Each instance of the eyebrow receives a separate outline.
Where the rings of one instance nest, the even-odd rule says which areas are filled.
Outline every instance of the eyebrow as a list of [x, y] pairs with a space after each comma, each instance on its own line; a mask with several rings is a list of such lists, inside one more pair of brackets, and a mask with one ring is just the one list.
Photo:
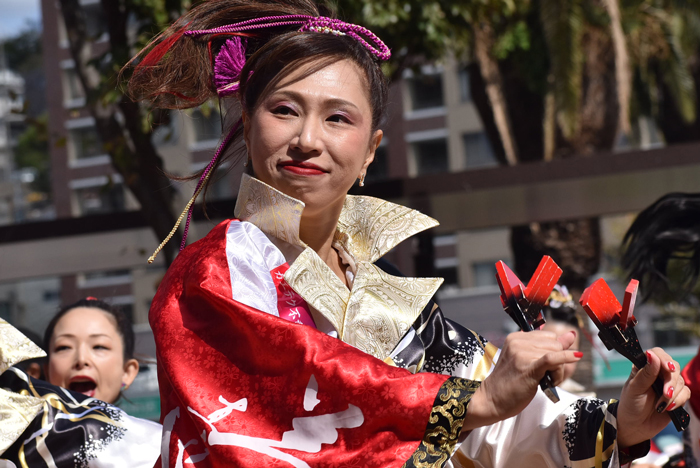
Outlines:
[[[277, 97], [281, 95], [282, 97], [287, 96], [294, 100], [303, 101], [307, 100], [304, 95], [298, 92], [289, 90], [280, 90], [272, 93], [270, 97]], [[359, 110], [358, 106], [352, 102], [341, 98], [330, 98], [324, 100], [324, 105], [339, 106], [349, 106]]]
[[[105, 334], [100, 333], [98, 334], [93, 334], [89, 335], [89, 338], [102, 337], [106, 337], [111, 339], [111, 335]], [[58, 335], [57, 334], [56, 339], [63, 337], [71, 338], [75, 338], [75, 335], [67, 333], [63, 333], [65, 334]]]

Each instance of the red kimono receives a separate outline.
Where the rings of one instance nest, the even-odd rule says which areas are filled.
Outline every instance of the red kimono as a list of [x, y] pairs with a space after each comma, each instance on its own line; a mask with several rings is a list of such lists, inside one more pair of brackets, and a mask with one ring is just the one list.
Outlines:
[[[307, 303], [279, 281], [289, 267], [275, 253], [258, 251], [269, 247], [255, 226], [236, 220], [222, 222], [203, 239], [185, 249], [170, 267], [151, 306], [150, 320], [156, 339], [164, 433], [161, 458], [163, 467], [180, 467], [193, 462], [198, 467], [240, 466], [349, 467], [443, 466], [455, 448], [466, 413], [467, 404], [479, 382], [429, 373], [414, 374], [393, 366], [310, 326], [275, 316], [283, 313], [284, 305], [300, 306], [304, 317], [309, 318]], [[274, 295], [278, 311], [261, 310], [248, 305], [259, 301], [263, 310], [270, 301], [264, 295]], [[298, 306], [291, 315], [297, 317]]]

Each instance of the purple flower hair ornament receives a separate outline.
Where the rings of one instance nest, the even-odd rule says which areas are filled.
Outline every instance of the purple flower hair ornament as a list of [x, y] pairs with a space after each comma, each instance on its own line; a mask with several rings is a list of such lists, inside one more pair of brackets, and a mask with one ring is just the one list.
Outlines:
[[214, 83], [219, 97], [224, 97], [235, 93], [239, 90], [241, 72], [245, 64], [245, 40], [238, 36], [232, 38], [227, 40], [222, 47], [215, 60], [214, 67]]

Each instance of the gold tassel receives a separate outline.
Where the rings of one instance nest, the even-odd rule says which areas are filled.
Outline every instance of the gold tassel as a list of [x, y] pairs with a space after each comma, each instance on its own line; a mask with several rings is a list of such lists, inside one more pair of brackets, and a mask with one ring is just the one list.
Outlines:
[[177, 230], [182, 221], [187, 214], [191, 207], [195, 202], [198, 196], [205, 186], [211, 174], [211, 170], [206, 176], [202, 183], [187, 204], [183, 212], [181, 213], [174, 226], [168, 235], [161, 243], [154, 252], [148, 259], [148, 263], [151, 264], [154, 262], [156, 257], [173, 236]]

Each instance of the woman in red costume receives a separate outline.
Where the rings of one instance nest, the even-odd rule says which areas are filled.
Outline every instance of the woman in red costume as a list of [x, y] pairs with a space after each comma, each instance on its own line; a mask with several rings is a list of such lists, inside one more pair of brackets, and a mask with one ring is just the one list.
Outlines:
[[[151, 307], [150, 320], [156, 339], [164, 431], [161, 458], [162, 467], [276, 466], [309, 467], [334, 466], [383, 467], [418, 466], [614, 467], [644, 451], [646, 440], [667, 424], [668, 417], [656, 408], [685, 403], [689, 394], [664, 350], [649, 351], [650, 364], [630, 378], [619, 403], [564, 396], [554, 405], [538, 389], [538, 382], [548, 370], [556, 382], [562, 381], [564, 364], [580, 359], [581, 353], [568, 349], [575, 336], [541, 331], [512, 334], [501, 351], [475, 333], [444, 319], [431, 298], [443, 280], [436, 278], [407, 278], [390, 274], [380, 258], [401, 241], [438, 223], [421, 213], [376, 198], [346, 195], [358, 178], [361, 186], [383, 136], [380, 126], [387, 100], [387, 84], [379, 66], [391, 53], [378, 37], [362, 27], [322, 16], [314, 3], [306, 0], [268, 1], [216, 0], [200, 3], [157, 39], [137, 59], [130, 87], [133, 96], [167, 108], [194, 107], [214, 97], [230, 104], [225, 137], [211, 164], [204, 170], [195, 197], [224, 158], [241, 155], [251, 172], [243, 177], [233, 219], [219, 224], [203, 239], [184, 249], [166, 274]], [[649, 387], [659, 374], [664, 379], [667, 396], [657, 401]]]

